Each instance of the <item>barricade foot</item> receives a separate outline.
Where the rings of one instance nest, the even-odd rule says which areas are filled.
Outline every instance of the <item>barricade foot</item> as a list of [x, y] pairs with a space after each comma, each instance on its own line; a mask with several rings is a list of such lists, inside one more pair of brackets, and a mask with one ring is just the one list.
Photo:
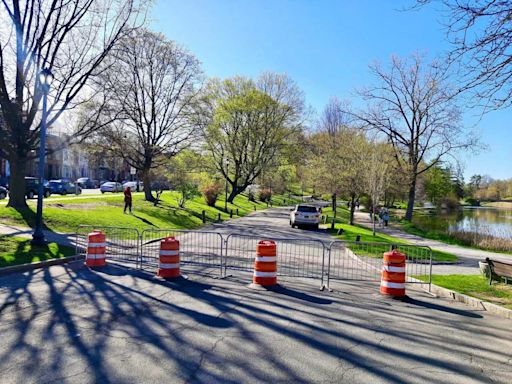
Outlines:
[[246, 286], [250, 289], [262, 291], [281, 291], [285, 289], [285, 287], [279, 284], [268, 286], [264, 286], [259, 284], [251, 283]]

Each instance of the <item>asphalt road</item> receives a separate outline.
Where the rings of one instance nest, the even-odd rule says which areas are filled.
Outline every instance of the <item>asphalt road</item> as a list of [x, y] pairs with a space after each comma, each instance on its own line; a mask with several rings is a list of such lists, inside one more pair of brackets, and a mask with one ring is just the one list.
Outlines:
[[[156, 278], [153, 270], [142, 271], [113, 264], [93, 272], [79, 262], [0, 278], [0, 383], [6, 383], [295, 383], [512, 383], [512, 337], [510, 333], [510, 320], [502, 319], [448, 300], [434, 298], [412, 287], [408, 288], [409, 300], [404, 302], [384, 298], [378, 294], [378, 283], [367, 281], [332, 280], [332, 292], [318, 290], [318, 280], [295, 277], [280, 277], [280, 283], [286, 288], [277, 292], [252, 290], [247, 287], [252, 274], [234, 268], [223, 280], [207, 269], [187, 267], [188, 280], [168, 282]], [[331, 240], [323, 231], [306, 231], [289, 228], [286, 209], [274, 209], [254, 214], [243, 219], [213, 226], [208, 229], [226, 233], [234, 231], [247, 235], [239, 244], [248, 244], [251, 237], [310, 238], [312, 243]], [[253, 257], [252, 246], [235, 250]], [[311, 246], [306, 246], [301, 255], [311, 254]]]

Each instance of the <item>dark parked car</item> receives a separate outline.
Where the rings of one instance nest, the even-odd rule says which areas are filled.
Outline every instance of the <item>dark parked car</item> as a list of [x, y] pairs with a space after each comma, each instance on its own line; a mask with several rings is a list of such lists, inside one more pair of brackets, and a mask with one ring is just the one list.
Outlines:
[[8, 194], [8, 190], [4, 187], [0, 186], [0, 200], [6, 198]]
[[94, 180], [90, 178], [86, 177], [82, 177], [82, 178], [77, 179], [76, 183], [83, 189], [92, 189], [97, 188], [99, 187], [98, 183], [99, 184], [97, 180]]
[[[38, 178], [30, 177], [25, 177], [25, 189], [27, 198], [31, 199], [35, 197], [38, 193], [39, 180]], [[48, 197], [51, 195], [51, 191], [49, 187], [48, 182], [45, 181], [43, 185], [43, 195], [44, 197]]]
[[49, 185], [51, 192], [52, 193], [64, 195], [69, 194], [81, 194], [82, 191], [81, 188], [74, 183], [69, 181], [61, 180], [50, 180]]

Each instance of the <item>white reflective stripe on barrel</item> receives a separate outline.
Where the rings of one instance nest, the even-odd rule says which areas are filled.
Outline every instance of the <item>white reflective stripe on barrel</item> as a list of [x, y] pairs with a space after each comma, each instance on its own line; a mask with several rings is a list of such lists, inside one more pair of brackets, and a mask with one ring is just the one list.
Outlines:
[[160, 250], [160, 256], [174, 256], [179, 255], [179, 250]]
[[180, 267], [180, 263], [159, 263], [159, 268], [166, 269], [173, 269], [178, 268]]
[[255, 261], [260, 262], [276, 262], [277, 260], [277, 256], [256, 256]]
[[254, 275], [252, 276], [259, 277], [275, 277], [277, 276], [277, 272], [266, 272], [254, 271]]
[[388, 272], [405, 272], [406, 270], [406, 268], [404, 267], [397, 267], [393, 266], [383, 265], [383, 269]]
[[94, 250], [96, 251], [91, 251], [93, 252], [89, 251], [86, 253], [89, 255], [105, 255], [105, 252], [104, 251], [100, 251]]
[[403, 283], [398, 283], [390, 282], [382, 280], [380, 285], [389, 288], [397, 288], [395, 289], [405, 288], [405, 284]]
[[105, 254], [87, 254], [86, 259], [105, 259]]
[[105, 242], [101, 243], [93, 243], [89, 242], [88, 245], [88, 247], [106, 247], [106, 243]]

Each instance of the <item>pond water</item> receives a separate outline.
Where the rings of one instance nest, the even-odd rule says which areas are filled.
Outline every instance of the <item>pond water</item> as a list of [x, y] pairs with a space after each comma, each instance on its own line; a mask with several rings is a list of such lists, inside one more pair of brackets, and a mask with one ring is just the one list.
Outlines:
[[415, 214], [413, 219], [413, 223], [420, 228], [427, 231], [442, 233], [448, 233], [455, 231], [476, 232], [501, 238], [512, 239], [512, 209], [508, 209], [485, 207], [467, 207], [454, 212], [433, 212], [421, 214]]

